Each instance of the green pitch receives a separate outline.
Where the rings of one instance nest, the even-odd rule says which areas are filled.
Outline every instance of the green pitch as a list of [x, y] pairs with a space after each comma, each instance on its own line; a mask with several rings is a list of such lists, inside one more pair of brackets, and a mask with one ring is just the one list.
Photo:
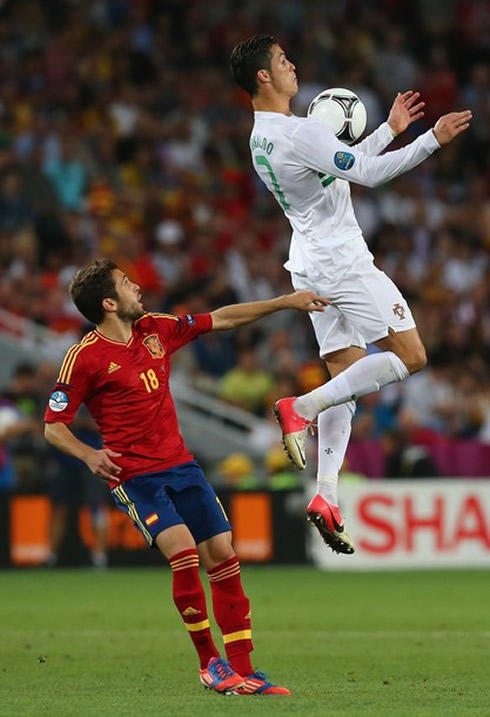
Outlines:
[[366, 715], [401, 717], [490, 715], [490, 646], [489, 575], [485, 571], [354, 574], [322, 573], [309, 568], [243, 568], [243, 580], [252, 599], [255, 646], [254, 664], [293, 691], [292, 698], [258, 697], [226, 697], [205, 691], [199, 686], [194, 651], [170, 598], [169, 569], [89, 571], [34, 571], [0, 573], [0, 716], [5, 717], [101, 717], [259, 715], [341, 716]]

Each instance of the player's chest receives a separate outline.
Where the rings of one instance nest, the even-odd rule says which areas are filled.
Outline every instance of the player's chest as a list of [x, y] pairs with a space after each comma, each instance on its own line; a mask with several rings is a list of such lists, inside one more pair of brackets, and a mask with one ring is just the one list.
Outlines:
[[104, 362], [100, 369], [99, 374], [102, 386], [106, 390], [116, 393], [139, 393], [143, 395], [153, 394], [166, 390], [168, 386], [169, 368], [169, 359], [164, 343], [158, 333], [149, 333], [138, 337], [129, 347], [116, 347], [104, 357]]

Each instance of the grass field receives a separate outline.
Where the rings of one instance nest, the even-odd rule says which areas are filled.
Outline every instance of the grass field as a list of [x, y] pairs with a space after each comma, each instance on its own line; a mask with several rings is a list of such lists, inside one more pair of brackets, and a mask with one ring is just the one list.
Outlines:
[[292, 698], [226, 697], [205, 691], [198, 685], [196, 663], [191, 644], [170, 599], [170, 572], [165, 569], [111, 570], [101, 573], [85, 570], [0, 572], [0, 716], [5, 717], [78, 717], [194, 715], [336, 715], [450, 716], [490, 715], [490, 577], [485, 571], [351, 574], [323, 573], [310, 568], [243, 568], [244, 584], [252, 599], [255, 643], [254, 664], [293, 691]]

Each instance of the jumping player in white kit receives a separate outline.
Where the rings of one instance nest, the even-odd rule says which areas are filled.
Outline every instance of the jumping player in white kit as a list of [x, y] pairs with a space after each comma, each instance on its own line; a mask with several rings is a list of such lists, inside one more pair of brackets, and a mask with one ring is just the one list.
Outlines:
[[[401, 381], [426, 365], [426, 353], [407, 302], [390, 278], [376, 267], [356, 219], [351, 201], [349, 181], [372, 187], [382, 184], [411, 169], [469, 127], [471, 111], [455, 112], [441, 117], [432, 128], [401, 149], [380, 155], [396, 136], [423, 115], [419, 94], [410, 91], [397, 95], [387, 121], [354, 147], [343, 144], [325, 124], [313, 119], [293, 116], [289, 101], [299, 91], [295, 68], [273, 36], [257, 35], [237, 45], [231, 54], [230, 65], [234, 80], [250, 95], [255, 115], [250, 143], [253, 165], [262, 180], [280, 204], [292, 227], [289, 261], [284, 265], [290, 272], [294, 289], [311, 289], [332, 301], [323, 313], [310, 315], [322, 357], [325, 361], [332, 380], [302, 396], [279, 399], [274, 409], [283, 433], [284, 446], [290, 458], [300, 470], [306, 467], [305, 443], [308, 429], [318, 416], [318, 452], [317, 493], [307, 507], [307, 517], [318, 529], [324, 541], [336, 552], [354, 553], [354, 545], [344, 528], [344, 522], [338, 507], [337, 480], [349, 440], [356, 399], [378, 390], [389, 383]], [[367, 343], [375, 343], [383, 351], [366, 357]]]

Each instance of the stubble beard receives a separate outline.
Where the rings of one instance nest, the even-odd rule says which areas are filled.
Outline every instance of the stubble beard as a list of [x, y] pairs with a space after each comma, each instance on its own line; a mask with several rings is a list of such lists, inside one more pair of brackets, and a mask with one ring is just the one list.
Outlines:
[[143, 309], [136, 305], [131, 307], [120, 307], [117, 311], [117, 315], [120, 320], [124, 322], [131, 323], [142, 317], [145, 313], [144, 309]]

